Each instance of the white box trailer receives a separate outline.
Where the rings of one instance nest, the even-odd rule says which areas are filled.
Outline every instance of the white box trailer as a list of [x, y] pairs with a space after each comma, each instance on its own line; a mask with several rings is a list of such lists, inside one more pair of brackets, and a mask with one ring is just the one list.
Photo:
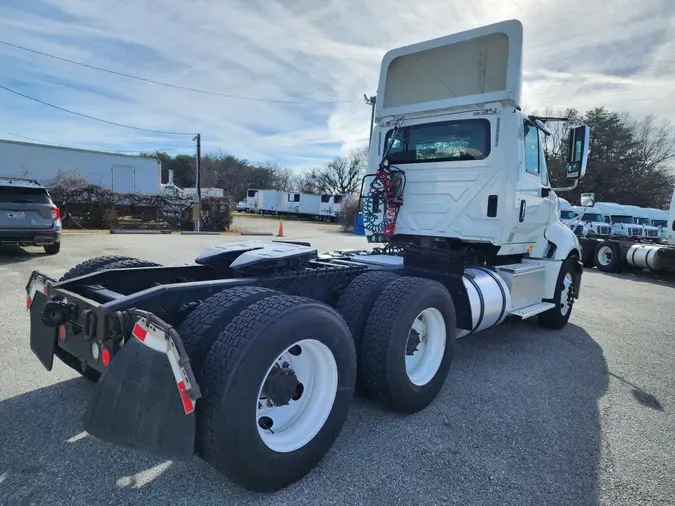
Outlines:
[[320, 218], [328, 218], [333, 216], [334, 195], [330, 194], [320, 194], [320, 208], [319, 212]]
[[247, 193], [246, 204], [246, 212], [261, 214], [277, 214], [286, 210], [286, 205], [284, 199], [285, 193], [277, 190], [248, 189]]
[[320, 211], [321, 199], [320, 195], [308, 194], [301, 194], [300, 203], [299, 214], [304, 216], [311, 217], [317, 217], [320, 215]]
[[54, 179], [60, 173], [76, 173], [90, 183], [121, 193], [136, 193], [150, 195], [161, 195], [161, 162], [154, 158], [96, 151], [5, 140], [0, 140], [0, 176], [30, 178], [45, 184]]

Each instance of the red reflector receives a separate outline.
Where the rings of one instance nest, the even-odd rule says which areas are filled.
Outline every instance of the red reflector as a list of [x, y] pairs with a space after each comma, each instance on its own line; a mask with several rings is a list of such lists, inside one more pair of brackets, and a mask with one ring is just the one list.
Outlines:
[[58, 334], [60, 340], [65, 341], [67, 336], [67, 329], [65, 325], [62, 325], [58, 327]]
[[110, 362], [110, 354], [109, 350], [105, 347], [102, 347], [101, 358], [101, 360], [104, 366], [108, 366]]
[[26, 300], [26, 309], [29, 310], [32, 304], [32, 300], [30, 296], [28, 296]]
[[58, 208], [52, 208], [51, 211], [51, 219], [54, 220], [59, 220], [61, 216], [60, 209]]
[[186, 387], [184, 382], [180, 380], [177, 384], [181, 397], [185, 413], [189, 414], [194, 411], [194, 402], [186, 393]]
[[145, 339], [147, 335], [147, 330], [143, 328], [140, 324], [136, 323], [131, 334], [143, 342]]

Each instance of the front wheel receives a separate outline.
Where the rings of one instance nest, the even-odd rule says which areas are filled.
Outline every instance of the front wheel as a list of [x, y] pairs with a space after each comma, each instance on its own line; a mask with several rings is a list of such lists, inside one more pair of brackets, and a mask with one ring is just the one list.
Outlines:
[[287, 486], [308, 474], [330, 449], [345, 422], [354, 392], [356, 368], [355, 350], [348, 327], [339, 315], [327, 305], [304, 298], [276, 294], [255, 302], [238, 314], [218, 337], [208, 354], [202, 369], [200, 383], [204, 396], [197, 405], [198, 425], [198, 450], [204, 459], [239, 484], [256, 491], [274, 491]]
[[554, 303], [554, 307], [539, 316], [539, 321], [542, 326], [554, 329], [562, 329], [567, 323], [571, 315], [575, 297], [576, 286], [579, 281], [577, 272], [575, 271], [574, 264], [576, 257], [570, 257], [562, 263], [553, 298], [550, 302]]

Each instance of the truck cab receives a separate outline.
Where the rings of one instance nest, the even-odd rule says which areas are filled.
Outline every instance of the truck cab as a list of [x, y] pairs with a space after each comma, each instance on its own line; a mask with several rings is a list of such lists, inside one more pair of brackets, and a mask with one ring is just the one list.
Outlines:
[[[532, 117], [521, 110], [522, 66], [522, 24], [513, 20], [393, 50], [386, 54], [382, 63], [369, 160], [369, 172], [375, 172], [383, 159], [405, 174], [400, 189], [403, 204], [397, 212], [394, 228], [389, 222], [390, 236], [430, 245], [453, 239], [453, 243], [482, 245], [496, 256], [523, 255], [561, 259], [580, 248], [574, 233], [559, 221], [560, 201], [550, 184], [543, 148], [547, 118]], [[588, 152], [588, 127], [582, 125], [570, 130], [571, 154], [576, 158], [568, 162], [568, 179], [573, 183], [584, 175]], [[366, 183], [364, 222], [370, 242], [383, 241], [387, 207], [369, 201]]]
[[549, 315], [562, 311], [568, 319], [564, 303], [557, 303], [560, 286], [575, 294], [581, 280], [581, 247], [575, 233], [560, 220], [561, 201], [556, 193], [574, 189], [586, 171], [590, 130], [583, 124], [569, 125], [566, 173], [570, 188], [551, 188], [543, 147], [549, 132], [546, 123], [568, 119], [531, 116], [521, 109], [523, 31], [520, 22], [512, 20], [388, 51], [382, 61], [368, 162], [370, 172], [363, 184], [363, 223], [369, 243], [386, 243], [386, 248], [415, 249], [419, 264], [428, 266], [439, 261], [434, 254], [452, 256], [448, 262], [461, 262], [464, 268], [486, 268], [499, 274], [512, 290], [507, 301], [497, 298], [494, 308], [473, 308], [481, 314], [504, 307], [514, 316], [528, 317], [546, 311]]
[[596, 202], [593, 207], [593, 210], [603, 215], [606, 223], [612, 227], [612, 234], [623, 238], [627, 238], [635, 240], [642, 238], [642, 226], [635, 223], [635, 220], [631, 213], [622, 206], [616, 203], [600, 202]]
[[574, 231], [575, 235], [580, 236], [586, 235], [586, 230], [583, 223], [579, 221], [577, 213], [575, 213], [573, 206], [565, 199], [559, 197], [560, 209], [559, 217], [562, 222], [572, 230]]
[[667, 240], [668, 232], [668, 211], [660, 209], [650, 208], [645, 209], [650, 220], [650, 224], [658, 230], [658, 234], [659, 240], [663, 242]]
[[653, 226], [646, 210], [640, 207], [631, 205], [623, 205], [624, 208], [633, 216], [636, 223], [642, 227], [642, 238], [649, 241], [655, 242], [659, 240], [659, 229]]
[[605, 221], [605, 217], [594, 208], [582, 206], [573, 206], [574, 213], [579, 216], [579, 220], [584, 227], [584, 236], [610, 237], [613, 228]]

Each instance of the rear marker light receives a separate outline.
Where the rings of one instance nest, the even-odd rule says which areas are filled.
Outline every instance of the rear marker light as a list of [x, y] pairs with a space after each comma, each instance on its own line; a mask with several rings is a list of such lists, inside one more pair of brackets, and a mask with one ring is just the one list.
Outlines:
[[32, 300], [30, 296], [28, 296], [26, 300], [26, 310], [29, 310], [32, 304]]
[[65, 341], [67, 337], [67, 329], [65, 325], [61, 325], [58, 329], [58, 335], [60, 340]]
[[61, 215], [60, 210], [59, 208], [52, 208], [51, 211], [51, 219], [55, 221], [60, 219]]
[[91, 350], [92, 356], [94, 360], [98, 361], [100, 356], [100, 351], [99, 346], [97, 342], [93, 342], [92, 345]]
[[110, 361], [110, 353], [108, 349], [104, 347], [102, 347], [101, 358], [103, 365], [107, 367], [109, 365]]

